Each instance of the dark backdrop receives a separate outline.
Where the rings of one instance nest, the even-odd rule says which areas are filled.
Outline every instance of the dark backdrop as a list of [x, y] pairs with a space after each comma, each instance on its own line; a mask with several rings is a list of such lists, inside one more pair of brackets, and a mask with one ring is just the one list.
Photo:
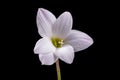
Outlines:
[[[93, 38], [94, 42], [92, 46], [85, 50], [75, 53], [75, 58], [73, 63], [69, 65], [61, 61], [60, 62], [62, 80], [70, 80], [97, 79], [105, 79], [113, 77], [111, 76], [110, 76], [112, 71], [114, 71], [115, 70], [111, 67], [113, 62], [114, 57], [112, 55], [112, 48], [111, 50], [112, 43], [109, 41], [113, 35], [111, 32], [112, 30], [110, 25], [113, 23], [109, 22], [112, 17], [110, 13], [111, 11], [111, 5], [108, 5], [108, 2], [103, 2], [87, 1], [81, 2], [83, 1], [62, 1], [40, 0], [31, 0], [27, 2], [21, 1], [16, 1], [16, 3], [12, 3], [15, 5], [13, 7], [9, 6], [5, 9], [7, 18], [6, 17], [7, 21], [8, 22], [3, 25], [8, 25], [13, 24], [6, 29], [5, 28], [6, 32], [11, 31], [6, 35], [9, 36], [9, 43], [8, 41], [8, 37], [5, 36], [7, 41], [9, 45], [7, 48], [5, 47], [4, 53], [6, 53], [7, 53], [7, 57], [6, 54], [5, 55], [4, 62], [5, 66], [6, 64], [8, 65], [4, 67], [7, 72], [5, 74], [11, 75], [12, 78], [37, 80], [57, 80], [57, 78], [55, 64], [51, 66], [42, 66], [40, 61], [37, 54], [36, 56], [33, 52], [34, 47], [37, 40], [41, 38], [38, 33], [37, 30], [36, 20], [36, 16], [38, 8], [44, 8], [49, 10], [50, 11], [57, 17], [62, 13], [65, 11], [69, 11], [72, 14], [73, 18], [73, 29], [76, 29], [84, 32], [88, 34]], [[110, 35], [110, 39], [108, 41], [108, 39]], [[11, 50], [6, 50], [9, 48]]]
[[100, 46], [98, 45], [102, 42], [99, 43], [100, 40], [99, 35], [102, 35], [100, 34], [99, 34], [101, 27], [101, 22], [102, 24], [101, 17], [103, 17], [103, 13], [101, 11], [101, 7], [97, 2], [96, 4], [87, 2], [74, 2], [70, 3], [68, 0], [68, 2], [60, 1], [52, 2], [40, 1], [42, 0], [38, 1], [33, 0], [32, 3], [32, 10], [31, 8], [32, 14], [31, 15], [32, 23], [30, 23], [32, 28], [32, 47], [31, 52], [28, 57], [32, 58], [31, 59], [31, 63], [29, 60], [29, 62], [31, 65], [31, 70], [34, 72], [30, 73], [37, 79], [44, 80], [55, 80], [57, 79], [55, 67], [55, 64], [51, 66], [42, 66], [39, 60], [38, 55], [36, 55], [33, 53], [33, 49], [36, 42], [40, 37], [38, 33], [37, 32], [36, 20], [36, 16], [38, 8], [44, 8], [49, 10], [58, 17], [59, 15], [65, 11], [69, 11], [72, 14], [73, 18], [73, 29], [81, 30], [82, 31], [88, 34], [93, 38], [94, 42], [94, 43], [92, 46], [85, 50], [75, 53], [75, 57], [74, 62], [70, 65], [67, 64], [61, 61], [60, 62], [61, 70], [62, 80], [70, 80], [68, 79], [75, 80], [81, 80], [81, 78], [87, 79], [86, 78], [92, 79], [96, 77], [99, 78], [105, 76], [104, 73], [99, 74], [103, 68], [103, 65], [101, 65], [101, 61], [104, 59], [99, 57], [102, 56], [103, 53], [99, 50]]

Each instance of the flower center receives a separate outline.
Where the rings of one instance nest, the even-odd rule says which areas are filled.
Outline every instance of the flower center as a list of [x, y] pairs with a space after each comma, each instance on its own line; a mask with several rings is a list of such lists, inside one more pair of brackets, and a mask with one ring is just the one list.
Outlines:
[[58, 38], [51, 38], [51, 40], [53, 44], [56, 48], [62, 47], [63, 43], [64, 44], [62, 39]]

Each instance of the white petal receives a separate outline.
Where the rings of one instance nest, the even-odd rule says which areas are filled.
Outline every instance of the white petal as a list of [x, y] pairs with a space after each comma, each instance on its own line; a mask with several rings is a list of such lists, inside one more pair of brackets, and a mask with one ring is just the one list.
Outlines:
[[55, 36], [56, 38], [56, 36], [60, 38], [63, 38], [64, 39], [67, 35], [71, 29], [72, 28], [72, 24], [73, 22], [71, 14], [69, 12], [65, 12], [61, 15], [60, 15], [54, 24], [52, 28], [53, 36]]
[[58, 59], [55, 55], [52, 54], [54, 53], [50, 53], [48, 54], [44, 54], [46, 55], [39, 54], [39, 58], [43, 66], [44, 65], [51, 65], [55, 63]]
[[64, 45], [63, 47], [57, 49], [55, 53], [55, 55], [63, 61], [69, 64], [71, 64], [73, 62], [74, 56], [74, 50], [72, 46], [68, 45]]
[[51, 42], [48, 38], [43, 38], [39, 40], [36, 44], [34, 49], [34, 53], [37, 54], [47, 54], [53, 52], [51, 53], [55, 52], [55, 48]]
[[70, 44], [72, 47], [73, 45], [73, 47], [75, 51], [75, 52], [83, 50], [87, 48], [93, 44], [93, 39], [91, 37], [84, 33], [80, 31], [74, 30], [73, 29], [65, 40], [64, 44], [65, 43], [66, 44]]
[[50, 12], [48, 10], [41, 8], [38, 9], [37, 17], [37, 21], [38, 31], [39, 33], [42, 37], [47, 36], [51, 36], [51, 27], [54, 23], [56, 20], [55, 16]]

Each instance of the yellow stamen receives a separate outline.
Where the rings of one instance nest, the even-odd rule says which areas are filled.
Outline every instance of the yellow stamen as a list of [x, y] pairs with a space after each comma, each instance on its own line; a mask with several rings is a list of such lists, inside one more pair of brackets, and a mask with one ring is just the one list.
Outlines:
[[51, 40], [53, 44], [56, 48], [62, 47], [63, 43], [64, 44], [62, 39], [58, 38], [51, 38]]

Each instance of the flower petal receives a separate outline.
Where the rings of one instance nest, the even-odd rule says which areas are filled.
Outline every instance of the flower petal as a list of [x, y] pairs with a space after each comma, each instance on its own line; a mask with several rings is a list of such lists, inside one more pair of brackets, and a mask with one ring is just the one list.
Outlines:
[[38, 41], [35, 46], [34, 51], [35, 54], [47, 54], [53, 52], [51, 53], [55, 52], [55, 48], [56, 49], [48, 38], [43, 38], [39, 40]]
[[73, 62], [74, 56], [74, 50], [72, 46], [68, 45], [64, 45], [63, 47], [57, 49], [55, 53], [55, 55], [63, 61], [69, 64], [71, 64]]
[[64, 44], [65, 43], [66, 44], [70, 44], [72, 47], [73, 45], [73, 47], [75, 51], [75, 52], [83, 50], [87, 48], [93, 44], [93, 39], [91, 37], [84, 33], [80, 31], [74, 30], [73, 29], [65, 40]]
[[64, 12], [63, 14], [59, 16], [55, 23], [54, 23], [52, 28], [53, 36], [57, 37], [62, 38], [64, 39], [67, 35], [71, 29], [72, 27], [73, 22], [71, 14], [68, 12]]
[[56, 20], [56, 18], [52, 13], [45, 9], [41, 8], [38, 9], [37, 17], [37, 21], [38, 31], [39, 33], [42, 37], [47, 36], [51, 36], [51, 27], [54, 23]]
[[43, 66], [44, 65], [51, 65], [55, 63], [58, 59], [55, 55], [52, 54], [54, 53], [50, 53], [48, 54], [44, 54], [46, 55], [39, 54], [39, 58]]

